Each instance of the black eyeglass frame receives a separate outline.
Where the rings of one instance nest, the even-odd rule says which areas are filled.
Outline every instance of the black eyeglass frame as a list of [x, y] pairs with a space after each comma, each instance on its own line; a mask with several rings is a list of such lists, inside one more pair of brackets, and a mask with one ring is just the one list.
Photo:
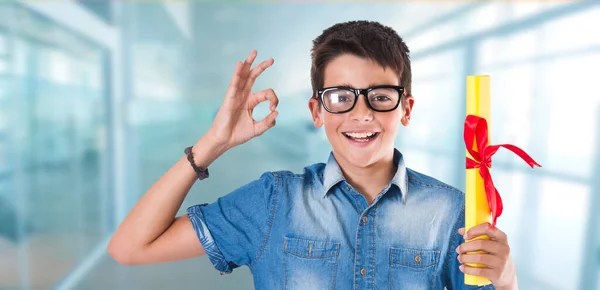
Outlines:
[[[362, 89], [357, 89], [350, 87], [344, 86], [340, 86], [323, 88], [317, 91], [317, 98], [321, 103], [327, 112], [335, 114], [341, 114], [346, 113], [352, 110], [356, 106], [357, 101], [361, 94], [364, 96], [368, 107], [372, 110], [378, 112], [389, 112], [395, 110], [399, 105], [403, 96], [404, 90], [404, 86], [386, 85], [380, 85]], [[342, 111], [332, 111], [326, 106], [324, 102], [323, 97], [326, 92], [332, 90], [347, 90], [351, 91], [355, 94], [355, 98], [353, 104], [349, 109]], [[376, 89], [380, 89], [381, 88], [394, 89], [398, 91], [399, 95], [398, 101], [394, 107], [390, 109], [384, 110], [379, 110], [374, 108], [371, 104], [368, 98], [369, 92]]]

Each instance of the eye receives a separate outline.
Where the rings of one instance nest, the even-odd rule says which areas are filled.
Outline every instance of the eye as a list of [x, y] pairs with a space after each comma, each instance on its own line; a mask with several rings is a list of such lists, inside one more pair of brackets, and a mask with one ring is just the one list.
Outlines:
[[354, 93], [343, 90], [332, 90], [334, 91], [330, 91], [324, 96], [329, 99], [331, 103], [344, 103], [353, 102], [353, 94]]
[[338, 98], [339, 102], [346, 102], [350, 101], [350, 98], [346, 96], [339, 96]]
[[392, 100], [387, 96], [385, 95], [377, 95], [372, 98], [373, 101], [380, 102], [384, 102]]
[[350, 102], [351, 100], [348, 96], [342, 95], [338, 95], [332, 94], [334, 95], [330, 95], [329, 97], [332, 103], [339, 103]]

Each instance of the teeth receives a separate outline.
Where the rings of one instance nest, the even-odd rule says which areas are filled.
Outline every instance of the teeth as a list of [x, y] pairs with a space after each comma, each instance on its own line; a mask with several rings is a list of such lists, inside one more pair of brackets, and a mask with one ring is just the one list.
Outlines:
[[352, 133], [348, 132], [344, 134], [352, 138], [367, 138], [371, 137], [376, 134], [374, 132], [360, 133]]

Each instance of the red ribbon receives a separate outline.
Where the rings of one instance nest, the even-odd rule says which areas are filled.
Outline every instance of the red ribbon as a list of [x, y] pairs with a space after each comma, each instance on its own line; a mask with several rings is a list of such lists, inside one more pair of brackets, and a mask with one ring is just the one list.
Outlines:
[[[478, 168], [480, 174], [483, 179], [487, 199], [490, 211], [492, 215], [492, 227], [495, 227], [497, 218], [502, 214], [503, 208], [503, 204], [500, 196], [492, 181], [489, 169], [492, 165], [491, 157], [497, 152], [501, 146], [511, 151], [520, 157], [533, 168], [535, 166], [542, 167], [538, 163], [533, 160], [530, 156], [521, 149], [515, 146], [510, 144], [488, 145], [488, 128], [486, 119], [473, 115], [468, 115], [465, 120], [464, 127], [464, 137], [466, 148], [473, 158], [473, 159], [466, 157], [466, 169]], [[474, 137], [477, 141], [476, 145], [477, 151], [473, 150]]]

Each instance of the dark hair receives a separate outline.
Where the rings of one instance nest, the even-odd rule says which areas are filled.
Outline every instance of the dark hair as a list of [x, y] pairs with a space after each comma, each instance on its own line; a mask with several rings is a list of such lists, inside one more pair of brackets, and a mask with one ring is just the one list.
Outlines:
[[317, 90], [323, 88], [324, 82], [324, 73], [326, 65], [331, 61], [340, 55], [349, 53], [361, 57], [371, 59], [383, 67], [393, 69], [398, 75], [400, 79], [400, 85], [405, 87], [406, 94], [411, 96], [411, 68], [409, 56], [409, 49], [397, 32], [391, 28], [374, 21], [348, 21], [350, 22], [338, 23], [328, 28], [319, 36], [313, 42], [313, 47], [311, 51], [312, 62], [311, 73], [311, 80], [314, 98]]

